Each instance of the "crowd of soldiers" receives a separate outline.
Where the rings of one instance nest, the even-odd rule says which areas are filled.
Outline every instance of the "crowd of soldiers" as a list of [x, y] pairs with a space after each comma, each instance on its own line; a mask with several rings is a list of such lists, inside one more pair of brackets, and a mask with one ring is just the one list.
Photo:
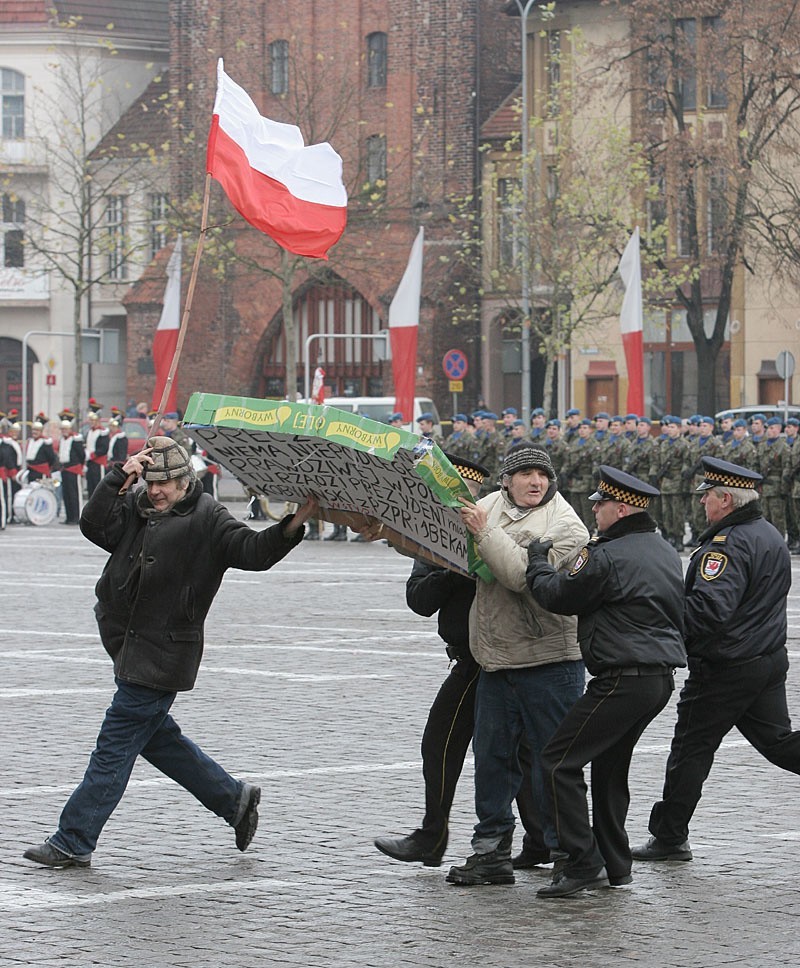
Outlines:
[[453, 414], [453, 432], [440, 443], [448, 453], [475, 461], [491, 471], [481, 494], [496, 488], [505, 452], [519, 440], [538, 444], [547, 451], [558, 474], [559, 488], [591, 532], [595, 528], [589, 496], [596, 488], [601, 464], [613, 466], [657, 486], [661, 493], [652, 510], [663, 536], [677, 551], [694, 544], [705, 525], [703, 507], [691, 498], [702, 477], [702, 457], [716, 457], [757, 471], [763, 478], [761, 498], [764, 515], [786, 540], [793, 553], [800, 554], [800, 445], [795, 446], [800, 420], [791, 416], [784, 424], [780, 417], [755, 414], [747, 421], [727, 412], [719, 420], [699, 414], [684, 418], [666, 414], [660, 422], [632, 413], [623, 416], [600, 412], [592, 419], [582, 416], [577, 408], [568, 409], [563, 422], [556, 418], [547, 420], [543, 408], [533, 410], [530, 429], [519, 419], [516, 409], [508, 407], [499, 415], [485, 411]]

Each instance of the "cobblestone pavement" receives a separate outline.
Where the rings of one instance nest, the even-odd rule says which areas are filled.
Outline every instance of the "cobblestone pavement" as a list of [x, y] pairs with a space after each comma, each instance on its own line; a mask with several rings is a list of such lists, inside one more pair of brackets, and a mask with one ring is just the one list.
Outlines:
[[[535, 897], [546, 871], [521, 872], [514, 887], [457, 888], [444, 883], [448, 866], [467, 857], [473, 820], [471, 764], [464, 773], [454, 808], [450, 846], [441, 869], [395, 863], [373, 849], [374, 835], [409, 832], [421, 819], [420, 734], [426, 711], [448, 667], [433, 621], [414, 616], [404, 605], [404, 585], [411, 563], [381, 544], [306, 543], [264, 575], [229, 571], [208, 621], [206, 654], [195, 691], [180, 696], [172, 710], [185, 731], [236, 775], [262, 786], [261, 825], [248, 853], [237, 852], [232, 830], [145, 763], [138, 763], [126, 795], [105, 830], [89, 870], [50, 871], [25, 862], [21, 851], [53, 832], [62, 804], [80, 778], [113, 688], [111, 667], [99, 643], [92, 612], [94, 583], [106, 557], [74, 529], [55, 524], [46, 527], [14, 526], [0, 534], [0, 736], [2, 740], [0, 879], [0, 965], [225, 968], [264, 966], [447, 966], [589, 968], [625, 964], [690, 968], [793, 966], [799, 964], [797, 866], [800, 844], [798, 779], [766, 763], [735, 732], [723, 743], [692, 827], [693, 863], [636, 865], [633, 886], [550, 903]], [[674, 718], [674, 701], [646, 732], [633, 759], [629, 832], [634, 843], [644, 839], [650, 804], [659, 795]], [[795, 590], [790, 608], [790, 706], [800, 718], [800, 559], [794, 558]]]

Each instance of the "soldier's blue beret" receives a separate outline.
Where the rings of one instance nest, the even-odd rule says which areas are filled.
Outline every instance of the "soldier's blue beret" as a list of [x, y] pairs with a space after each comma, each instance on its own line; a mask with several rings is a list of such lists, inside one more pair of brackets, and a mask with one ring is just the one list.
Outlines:
[[421, 413], [416, 422], [429, 421], [434, 422], [434, 417], [433, 413], [429, 412]]
[[512, 407], [508, 407], [502, 410], [502, 415], [510, 415], [517, 416], [518, 412], [516, 408]]
[[451, 418], [453, 422], [460, 421], [467, 422], [467, 416], [463, 413], [458, 413], [453, 415]]
[[747, 422], [742, 418], [737, 418], [733, 423], [733, 427], [747, 427]]
[[578, 415], [580, 414], [580, 410], [577, 408], [571, 408], [567, 410], [566, 415], [567, 417], [571, 416]]
[[783, 426], [783, 422], [781, 418], [776, 416], [773, 416], [766, 421], [766, 426], [771, 426], [778, 425]]

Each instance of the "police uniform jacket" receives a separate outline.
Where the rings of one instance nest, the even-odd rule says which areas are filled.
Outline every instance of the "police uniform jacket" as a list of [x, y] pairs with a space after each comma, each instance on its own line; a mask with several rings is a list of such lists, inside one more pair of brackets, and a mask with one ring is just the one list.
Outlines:
[[545, 557], [532, 557], [527, 570], [527, 581], [533, 596], [541, 606], [555, 614], [578, 614], [578, 637], [585, 665], [592, 676], [612, 668], [652, 665], [674, 668], [687, 665], [683, 641], [683, 575], [680, 556], [655, 533], [656, 523], [645, 511], [621, 519], [604, 533], [597, 536], [584, 548], [569, 571], [558, 573]]
[[469, 611], [475, 596], [475, 580], [441, 567], [417, 560], [414, 564], [406, 585], [406, 600], [409, 608], [417, 614], [429, 617], [438, 612], [438, 633], [449, 648], [448, 655], [461, 661], [470, 659], [469, 640]]
[[116, 464], [96, 488], [81, 514], [80, 527], [86, 537], [111, 555], [96, 586], [97, 603], [95, 609], [102, 643], [113, 660], [116, 678], [168, 692], [192, 689], [203, 651], [204, 621], [227, 567], [256, 571], [269, 569], [302, 540], [304, 530], [301, 526], [291, 538], [284, 535], [285, 520], [263, 531], [255, 531], [235, 519], [222, 505], [203, 492], [199, 481], [189, 486], [186, 496], [168, 512], [155, 512], [143, 488], [119, 494], [127, 475]]
[[733, 511], [700, 535], [700, 546], [692, 553], [685, 579], [685, 624], [687, 653], [691, 659], [696, 657], [713, 663], [742, 661], [777, 651], [785, 645], [787, 631], [786, 598], [791, 582], [790, 555], [785, 542], [774, 527], [763, 518], [757, 501]]
[[580, 550], [588, 541], [588, 531], [570, 506], [552, 484], [540, 506], [530, 509], [518, 509], [509, 499], [505, 490], [493, 493], [477, 502], [487, 511], [487, 525], [475, 537], [476, 548], [496, 579], [492, 582], [478, 580], [475, 601], [470, 613], [470, 645], [473, 656], [485, 670], [490, 672], [505, 668], [523, 668], [581, 659], [576, 634], [577, 624], [574, 618], [552, 614], [538, 605], [526, 586], [527, 547], [530, 542], [547, 536], [554, 541], [553, 559], [556, 566], [569, 568]]

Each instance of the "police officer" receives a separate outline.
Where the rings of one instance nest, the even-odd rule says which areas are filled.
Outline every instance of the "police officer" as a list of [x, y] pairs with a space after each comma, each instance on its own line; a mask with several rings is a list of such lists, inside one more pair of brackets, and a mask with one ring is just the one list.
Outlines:
[[800, 773], [800, 732], [792, 730], [787, 708], [785, 685], [788, 667], [786, 601], [791, 582], [790, 554], [784, 540], [762, 515], [756, 488], [762, 477], [755, 471], [714, 457], [703, 458], [704, 478], [700, 488], [708, 526], [700, 537], [701, 546], [692, 553], [685, 580], [685, 635], [689, 672], [680, 696], [676, 723], [661, 802], [654, 804], [649, 820], [650, 840], [631, 851], [634, 859], [690, 861], [689, 825], [717, 751], [726, 734], [734, 727], [769, 761], [789, 772]]
[[[614, 467], [601, 465], [598, 489], [591, 496], [598, 533], [578, 556], [569, 572], [557, 572], [548, 561], [549, 539], [529, 544], [526, 580], [534, 599], [551, 613], [579, 615], [578, 636], [586, 669], [594, 676], [543, 750], [542, 761], [560, 846], [566, 857], [554, 870], [552, 883], [536, 892], [544, 898], [566, 897], [587, 888], [630, 884], [631, 856], [624, 826], [629, 802], [628, 773], [633, 748], [646, 727], [665, 706], [674, 688], [673, 668], [686, 665], [682, 636], [683, 615], [682, 562], [674, 549], [665, 548], [647, 508], [658, 489]], [[589, 822], [583, 768], [591, 761], [593, 825]]]

